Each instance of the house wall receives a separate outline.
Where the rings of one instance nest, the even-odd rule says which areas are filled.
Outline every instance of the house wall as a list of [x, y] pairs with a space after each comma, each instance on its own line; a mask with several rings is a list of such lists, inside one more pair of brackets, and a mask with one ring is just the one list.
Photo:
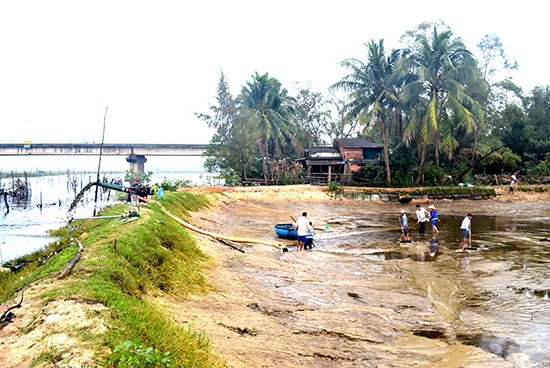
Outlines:
[[363, 158], [363, 149], [361, 148], [344, 148], [340, 147], [340, 151], [342, 156], [345, 160], [362, 160]]
[[372, 160], [375, 159], [383, 154], [383, 148], [365, 148], [363, 153], [364, 159], [368, 159]]
[[364, 166], [365, 165], [360, 165], [349, 163], [348, 162], [349, 170], [353, 173], [355, 173], [360, 171]]

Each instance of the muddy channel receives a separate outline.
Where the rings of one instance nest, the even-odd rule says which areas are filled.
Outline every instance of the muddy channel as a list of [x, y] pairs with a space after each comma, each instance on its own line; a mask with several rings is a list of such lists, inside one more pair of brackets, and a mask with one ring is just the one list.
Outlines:
[[[218, 204], [192, 216], [196, 225], [218, 233], [263, 239], [289, 245], [287, 253], [268, 246], [241, 246], [244, 253], [219, 244], [208, 246], [218, 266], [211, 276], [218, 289], [208, 296], [174, 307], [181, 321], [205, 332], [212, 340], [217, 351], [226, 358], [229, 367], [550, 367], [550, 352], [546, 346], [550, 335], [550, 238], [548, 201], [520, 201], [515, 199], [472, 201], [414, 201], [408, 204], [327, 199], [293, 193], [286, 195], [235, 196], [230, 194], [220, 195]], [[411, 232], [412, 243], [398, 243], [400, 231], [397, 212], [404, 208], [413, 224], [415, 203], [436, 205], [440, 214], [439, 233], [434, 239], [429, 224], [423, 237], [414, 227]], [[303, 211], [307, 211], [316, 231], [313, 250], [297, 252], [291, 241], [276, 237], [273, 227], [276, 223], [289, 222]], [[456, 252], [461, 241], [460, 222], [469, 211], [472, 215], [472, 246], [480, 249], [462, 253]]]

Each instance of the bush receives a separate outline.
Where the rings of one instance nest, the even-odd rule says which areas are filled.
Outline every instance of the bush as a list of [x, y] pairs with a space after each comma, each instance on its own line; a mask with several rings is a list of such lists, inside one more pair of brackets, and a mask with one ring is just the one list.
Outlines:
[[166, 367], [170, 367], [171, 363], [168, 357], [170, 352], [161, 353], [158, 349], [151, 347], [143, 348], [143, 346], [127, 340], [121, 345], [115, 347], [113, 357], [117, 367], [155, 367], [159, 366]]

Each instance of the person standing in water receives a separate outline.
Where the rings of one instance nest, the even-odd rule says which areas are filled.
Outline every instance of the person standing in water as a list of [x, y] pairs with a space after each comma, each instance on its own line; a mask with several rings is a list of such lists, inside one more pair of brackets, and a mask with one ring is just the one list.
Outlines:
[[471, 213], [468, 213], [463, 219], [461, 224], [460, 229], [462, 232], [463, 236], [462, 245], [462, 249], [464, 249], [468, 246], [468, 242], [471, 238], [471, 221], [472, 217], [473, 217]]
[[434, 235], [438, 234], [439, 231], [437, 227], [437, 223], [439, 222], [438, 212], [435, 206], [434, 205], [430, 205], [428, 208], [430, 211], [429, 218], [431, 222], [432, 229], [433, 235]]
[[400, 222], [401, 228], [401, 234], [399, 240], [400, 242], [406, 240], [406, 241], [410, 241], [410, 237], [408, 231], [408, 221], [407, 216], [404, 210], [400, 210], [399, 214], [398, 214]]
[[430, 221], [429, 220], [429, 214], [427, 210], [423, 207], [422, 207], [418, 204], [417, 203], [416, 208], [417, 223], [419, 226], [418, 231], [420, 236], [423, 237], [425, 234], [425, 228], [426, 222]]

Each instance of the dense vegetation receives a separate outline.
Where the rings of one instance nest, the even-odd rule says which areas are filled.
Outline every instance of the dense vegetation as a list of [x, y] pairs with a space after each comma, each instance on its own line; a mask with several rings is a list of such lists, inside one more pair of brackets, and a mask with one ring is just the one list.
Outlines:
[[304, 148], [331, 144], [334, 138], [365, 138], [385, 146], [381, 164], [368, 165], [360, 175], [360, 181], [379, 186], [405, 186], [413, 184], [434, 184], [472, 182], [481, 176], [521, 174], [524, 182], [535, 181], [550, 174], [550, 87], [537, 87], [526, 93], [508, 78], [499, 79], [501, 73], [518, 67], [507, 58], [498, 36], [485, 35], [477, 46], [477, 58], [445, 24], [420, 24], [417, 28], [403, 35], [401, 49], [386, 51], [383, 40], [372, 40], [366, 44], [366, 55], [362, 58], [349, 58], [341, 64], [348, 74], [330, 87], [331, 100], [320, 93], [301, 87], [294, 96], [274, 77], [256, 72], [242, 88], [239, 96], [233, 97], [222, 71], [217, 88], [216, 103], [209, 114], [196, 113], [200, 119], [216, 130], [205, 156], [207, 169], [219, 172], [231, 183], [260, 178], [262, 182], [290, 183], [303, 181], [303, 172], [294, 160], [300, 157]]

